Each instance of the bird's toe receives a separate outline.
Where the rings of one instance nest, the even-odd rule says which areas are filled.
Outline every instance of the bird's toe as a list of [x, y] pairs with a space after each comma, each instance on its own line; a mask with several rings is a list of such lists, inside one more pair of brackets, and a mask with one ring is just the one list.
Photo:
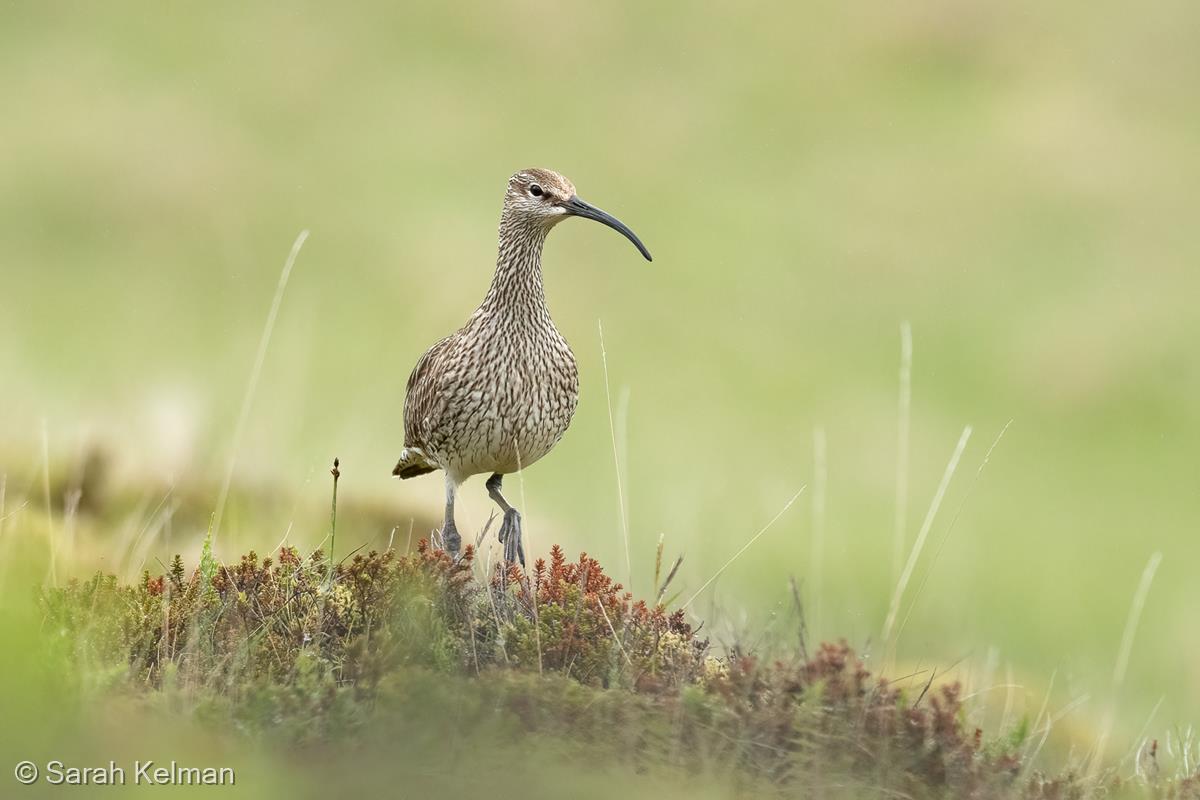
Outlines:
[[525, 562], [521, 531], [521, 517], [519, 512], [511, 508], [505, 515], [500, 534], [500, 540], [504, 545], [504, 558], [507, 563], [519, 563], [524, 568]]

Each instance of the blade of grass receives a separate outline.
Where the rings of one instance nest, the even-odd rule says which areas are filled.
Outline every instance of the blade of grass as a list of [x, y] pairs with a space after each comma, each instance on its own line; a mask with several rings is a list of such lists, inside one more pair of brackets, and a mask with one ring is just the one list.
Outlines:
[[340, 460], [335, 457], [330, 473], [333, 479], [330, 518], [330, 542], [327, 586], [332, 587], [335, 569], [335, 554], [337, 511], [337, 494], [340, 475]]
[[45, 417], [41, 422], [42, 468], [43, 498], [45, 509], [49, 555], [48, 580], [51, 586], [57, 587], [57, 543], [54, 531], [50, 489], [49, 463], [48, 427]]
[[823, 631], [822, 619], [823, 575], [825, 536], [827, 471], [826, 438], [824, 427], [814, 427], [813, 436], [814, 476], [813, 485], [812, 520], [813, 536], [811, 544], [810, 567], [812, 594], [812, 627], [819, 642]]
[[910, 460], [911, 400], [911, 380], [913, 351], [911, 325], [907, 320], [900, 325], [901, 355], [899, 377], [897, 455], [896, 468], [896, 490], [893, 533], [892, 570], [892, 581], [899, 580], [906, 536], [909, 496], [908, 475]]
[[1146, 600], [1157, 570], [1162, 560], [1162, 552], [1155, 551], [1150, 557], [1143, 571], [1141, 578], [1133, 596], [1114, 668], [1112, 682], [1112, 693], [1090, 761], [1087, 772], [1089, 777], [1094, 777], [1101, 770], [1114, 723], [1118, 697], [1126, 677], [1134, 640], [1140, 623]]
[[1127, 753], [1120, 763], [1124, 764], [1137, 755], [1143, 746], [1148, 732], [1153, 721], [1166, 699], [1166, 694], [1160, 696], [1158, 700], [1152, 708], [1148, 716], [1138, 734], [1133, 741], [1133, 745]]
[[[533, 550], [530, 538], [528, 536], [528, 509], [523, 478], [523, 462], [519, 446], [515, 446], [518, 465], [517, 477], [521, 499], [521, 507], [524, 511], [522, 534], [527, 551], [532, 554]], [[539, 600], [529, 583], [528, 575], [524, 575], [532, 602], [531, 602], [534, 621], [535, 642], [538, 660], [538, 674], [543, 675], [543, 654], [541, 637]]]
[[780, 519], [808, 487], [804, 485], [794, 494], [774, 517], [755, 534], [713, 575], [706, 581], [701, 586], [680, 608], [685, 609], [710, 585]]
[[678, 556], [669, 572], [656, 593], [656, 604], [660, 606], [663, 605], [663, 598], [667, 590], [678, 571], [683, 561], [683, 555]]
[[1010, 419], [1001, 430], [987, 451], [956, 509], [954, 514], [945, 532], [942, 536], [931, 558], [929, 566], [916, 590], [896, 633], [897, 639], [901, 636], [925, 588], [933, 569], [952, 532], [984, 469], [989, 462], [993, 452], [1011, 425], [1013, 420]]
[[603, 333], [602, 321], [598, 319], [598, 328], [602, 359], [608, 416], [616, 477], [618, 507], [622, 529], [625, 557], [627, 568], [627, 585], [632, 585], [632, 573], [628, 519], [625, 502], [621, 467], [617, 443], [616, 426], [614, 420], [607, 359], [607, 353]]
[[960, 458], [971, 435], [972, 429], [969, 425], [964, 428], [939, 484], [895, 589], [883, 630], [883, 637], [889, 662], [895, 644], [892, 640], [892, 633], [903, 595], [922, 550], [950, 482], [956, 470]]
[[218, 535], [237, 463], [242, 439], [247, 424], [276, 320], [291, 273], [299, 252], [309, 235], [308, 229], [301, 231], [294, 242], [283, 267], [263, 329], [234, 432], [229, 461], [219, 494], [212, 529], [211, 537], [214, 541]]
[[621, 653], [630, 668], [634, 666], [632, 661], [626, 651], [620, 638], [617, 634], [605, 609], [602, 601], [599, 596], [593, 595], [609, 630]]

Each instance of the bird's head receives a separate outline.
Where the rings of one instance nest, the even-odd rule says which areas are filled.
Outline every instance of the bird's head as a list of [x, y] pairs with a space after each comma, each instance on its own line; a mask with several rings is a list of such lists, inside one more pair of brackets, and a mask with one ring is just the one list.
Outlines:
[[509, 179], [505, 200], [505, 211], [523, 220], [541, 225], [548, 229], [567, 217], [575, 216], [593, 220], [615, 229], [631, 241], [648, 261], [652, 260], [649, 252], [636, 235], [621, 221], [579, 198], [571, 181], [561, 174], [547, 169], [533, 168], [520, 171]]

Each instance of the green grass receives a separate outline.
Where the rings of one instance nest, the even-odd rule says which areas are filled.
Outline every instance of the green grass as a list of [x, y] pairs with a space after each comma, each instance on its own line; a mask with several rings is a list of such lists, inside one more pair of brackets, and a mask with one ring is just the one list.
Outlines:
[[[405, 789], [423, 797], [487, 790], [500, 796], [552, 796], [566, 785], [588, 797], [619, 789], [632, 796], [876, 796], [1014, 798], [1193, 797], [1195, 744], [1182, 729], [1166, 732], [1160, 748], [1157, 729], [1124, 756], [1128, 736], [1102, 748], [1103, 731], [1073, 727], [1048, 693], [1039, 709], [1015, 706], [1013, 681], [940, 667], [880, 666], [897, 680], [880, 680], [847, 644], [816, 644], [799, 586], [767, 620], [737, 621], [726, 611], [685, 611], [697, 589], [677, 586], [681, 572], [665, 550], [635, 567], [646, 570], [663, 605], [639, 602], [589, 556], [569, 560], [557, 546], [528, 572], [496, 572], [493, 541], [458, 565], [420, 540], [412, 552], [355, 548], [334, 560], [324, 547], [305, 553], [286, 543], [264, 559], [253, 552], [223, 564], [214, 554], [212, 522], [188, 507], [128, 507], [111, 491], [104, 505], [48, 517], [34, 505], [18, 503], [0, 528], [4, 569], [0, 571], [0, 633], [8, 644], [0, 669], [7, 719], [0, 751], [41, 765], [104, 766], [112, 760], [133, 774], [135, 760], [234, 770], [236, 789], [250, 796], [324, 796], [330, 792], [383, 790], [402, 776]], [[296, 502], [295, 519], [357, 540], [378, 521], [371, 510], [334, 499], [330, 517], [318, 502]], [[143, 534], [168, 515], [188, 525], [188, 535], [156, 539], [195, 544], [190, 557], [139, 559]], [[228, 519], [242, 526], [275, 503], [235, 486]], [[129, 578], [90, 569], [98, 561]], [[45, 780], [29, 791], [53, 792]], [[205, 497], [197, 488], [180, 497]]]
[[[801, 617], [800, 639], [772, 655], [739, 645], [722, 652], [685, 622], [684, 612], [637, 603], [587, 555], [570, 562], [558, 548], [529, 572], [479, 570], [470, 548], [461, 564], [421, 542], [414, 554], [371, 551], [333, 565], [321, 550], [307, 557], [285, 546], [275, 559], [248, 554], [235, 564], [216, 564], [207, 552], [193, 571], [176, 556], [166, 573], [127, 584], [101, 574], [41, 593], [41, 633], [30, 638], [28, 654], [41, 659], [67, 713], [76, 706], [124, 716], [127, 724], [168, 728], [183, 766], [227, 767], [243, 787], [275, 760], [296, 752], [322, 767], [321, 782], [332, 790], [379, 786], [366, 760], [387, 758], [405, 790], [441, 797], [474, 790], [518, 797], [529, 782], [535, 795], [561, 787], [614, 781], [634, 795], [684, 794], [702, 777], [707, 791], [726, 796], [929, 797], [1015, 798], [1194, 795], [1200, 776], [1122, 778], [1108, 765], [1049, 776], [1032, 768], [1044, 744], [1045, 718], [1022, 720], [1011, 729], [986, 733], [970, 724], [961, 684], [924, 679], [908, 690], [873, 677], [845, 643], [808, 648]], [[183, 734], [260, 748], [254, 755], [224, 751], [218, 764], [197, 763], [192, 747], [178, 742]], [[63, 752], [26, 743], [23, 754], [40, 764], [40, 752]], [[284, 788], [277, 775], [253, 789]]]

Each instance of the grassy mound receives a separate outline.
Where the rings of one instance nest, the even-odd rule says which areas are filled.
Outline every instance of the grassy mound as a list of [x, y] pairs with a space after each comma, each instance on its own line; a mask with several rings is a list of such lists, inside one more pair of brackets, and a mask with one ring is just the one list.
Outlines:
[[[767, 661], [752, 653], [718, 652], [676, 611], [634, 599], [587, 554], [569, 561], [558, 547], [526, 574], [514, 567], [478, 579], [470, 548], [459, 562], [423, 542], [409, 555], [376, 551], [333, 565], [319, 552], [306, 557], [286, 547], [273, 559], [250, 553], [234, 564], [220, 565], [207, 553], [190, 573], [177, 556], [167, 572], [127, 586], [104, 574], [41, 595], [48, 628], [81, 674], [104, 674], [125, 691], [170, 697], [172, 707], [241, 736], [300, 748], [382, 741], [430, 744], [432, 753], [470, 731], [492, 742], [517, 741], [555, 753], [561, 764], [612, 765], [658, 775], [715, 775], [736, 792], [839, 796], [1070, 798], [1117, 786], [1069, 776], [1049, 777], [1026, 769], [1024, 730], [991, 737], [967, 725], [958, 685], [926, 687], [914, 696], [870, 674], [846, 644], [824, 644], [809, 654], [801, 643], [791, 657]], [[1196, 797], [1196, 778], [1151, 789], [1163, 797]]]

